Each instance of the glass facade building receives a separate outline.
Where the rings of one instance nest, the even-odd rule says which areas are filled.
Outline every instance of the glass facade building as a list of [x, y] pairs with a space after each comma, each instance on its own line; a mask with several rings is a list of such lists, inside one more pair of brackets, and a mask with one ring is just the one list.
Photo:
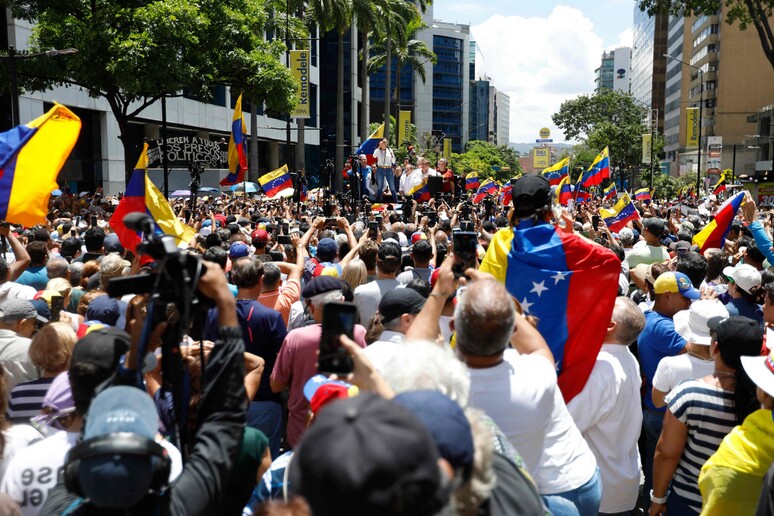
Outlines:
[[433, 129], [444, 133], [446, 137], [452, 139], [452, 151], [458, 153], [462, 151], [463, 132], [463, 111], [466, 105], [463, 88], [463, 84], [466, 79], [464, 53], [469, 51], [464, 39], [439, 35], [433, 35], [433, 50], [437, 57], [437, 62], [433, 67]]

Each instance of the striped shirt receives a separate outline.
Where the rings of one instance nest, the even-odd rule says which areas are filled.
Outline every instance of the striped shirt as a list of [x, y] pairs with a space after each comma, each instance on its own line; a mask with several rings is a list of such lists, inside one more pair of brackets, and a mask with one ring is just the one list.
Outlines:
[[45, 377], [28, 381], [17, 385], [11, 392], [8, 413], [11, 420], [16, 423], [29, 422], [29, 419], [40, 414], [44, 397], [55, 377]]
[[675, 493], [685, 498], [697, 514], [701, 511], [702, 499], [698, 484], [698, 479], [702, 466], [717, 450], [723, 439], [737, 425], [737, 418], [734, 408], [733, 393], [697, 380], [687, 380], [679, 385], [668, 397], [668, 408], [678, 420], [688, 427], [687, 441], [673, 478], [672, 487]]

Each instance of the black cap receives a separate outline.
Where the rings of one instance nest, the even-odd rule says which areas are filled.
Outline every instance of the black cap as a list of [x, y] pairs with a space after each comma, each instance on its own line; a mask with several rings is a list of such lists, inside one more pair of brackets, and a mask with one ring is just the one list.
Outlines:
[[71, 364], [82, 363], [92, 364], [105, 371], [114, 371], [121, 356], [127, 352], [131, 344], [130, 336], [124, 331], [114, 328], [103, 327], [91, 331], [77, 342], [73, 349]]
[[340, 280], [331, 276], [319, 276], [306, 283], [302, 291], [303, 298], [307, 299], [323, 293], [335, 290], [342, 290], [342, 285]]
[[412, 289], [406, 288], [398, 288], [386, 292], [380, 302], [378, 308], [384, 324], [404, 314], [415, 314], [422, 310], [426, 300], [421, 294]]
[[302, 495], [310, 505], [314, 514], [366, 514], [370, 516], [392, 515], [413, 516], [434, 514], [448, 502], [448, 490], [443, 490], [438, 462], [439, 454], [426, 426], [407, 409], [393, 402], [369, 393], [365, 393], [352, 398], [334, 401], [318, 412], [312, 426], [307, 430], [290, 463], [289, 488], [292, 493]]
[[378, 259], [385, 261], [392, 259], [396, 259], [400, 260], [402, 256], [402, 251], [400, 245], [394, 242], [382, 242], [378, 249]]
[[512, 200], [515, 214], [520, 217], [527, 217], [536, 213], [537, 211], [550, 205], [550, 201], [551, 191], [549, 182], [543, 176], [528, 174], [518, 178], [512, 188]]
[[46, 242], [50, 240], [50, 234], [46, 228], [42, 227], [36, 227], [31, 230], [31, 240], [36, 241], [42, 241]]
[[715, 338], [721, 346], [724, 344], [732, 344], [736, 348], [741, 350], [759, 347], [763, 346], [763, 330], [757, 322], [749, 318], [741, 316], [733, 316], [725, 318], [717, 317], [710, 318], [707, 323], [708, 328], [715, 334]]
[[663, 219], [655, 217], [651, 217], [643, 220], [643, 224], [644, 228], [648, 230], [652, 234], [660, 238], [663, 236], [665, 229], [665, 224]]
[[82, 245], [79, 239], [75, 237], [69, 237], [63, 241], [61, 245], [60, 252], [61, 256], [68, 257], [72, 257], [81, 249]]

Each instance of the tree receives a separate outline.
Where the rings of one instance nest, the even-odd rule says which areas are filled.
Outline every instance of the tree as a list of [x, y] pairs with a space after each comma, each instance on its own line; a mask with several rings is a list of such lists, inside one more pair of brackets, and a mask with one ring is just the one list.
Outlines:
[[519, 163], [519, 156], [514, 150], [506, 146], [500, 146], [484, 141], [470, 141], [466, 146], [465, 152], [460, 154], [452, 153], [450, 161], [451, 168], [458, 174], [466, 174], [472, 172], [477, 172], [480, 178], [491, 178], [503, 183], [507, 182], [510, 178], [517, 177], [522, 173]]
[[39, 91], [58, 85], [73, 84], [82, 87], [93, 97], [105, 97], [117, 122], [128, 175], [138, 157], [129, 136], [129, 122], [161, 97], [185, 90], [202, 98], [210, 96], [213, 86], [226, 83], [255, 101], [266, 101], [268, 108], [287, 113], [295, 103], [295, 81], [287, 68], [279, 59], [285, 48], [281, 42], [264, 40], [262, 34], [267, 19], [262, 0], [221, 0], [217, 2], [188, 0], [160, 0], [153, 2], [118, 2], [98, 0], [7, 0], [3, 3], [11, 8], [15, 17], [34, 24], [30, 46], [32, 51], [56, 48], [76, 48], [80, 52], [67, 58], [19, 60], [20, 83], [26, 90]]
[[645, 11], [651, 16], [658, 13], [689, 16], [694, 15], [716, 15], [721, 9], [721, 2], [724, 7], [725, 21], [730, 25], [737, 23], [740, 30], [746, 30], [750, 24], [756, 29], [760, 40], [763, 52], [774, 69], [774, 32], [772, 28], [771, 21], [774, 10], [774, 0], [721, 0], [680, 0], [638, 0], [638, 4], [641, 11]]
[[[322, 32], [336, 31], [338, 36], [337, 45], [337, 75], [336, 98], [337, 105], [336, 114], [336, 131], [335, 170], [342, 170], [344, 161], [344, 47], [343, 43], [344, 35], [351, 27], [353, 16], [353, 8], [350, 0], [309, 0], [307, 8], [307, 17], [310, 22], [318, 24]], [[336, 173], [336, 190], [341, 191], [341, 175]]]

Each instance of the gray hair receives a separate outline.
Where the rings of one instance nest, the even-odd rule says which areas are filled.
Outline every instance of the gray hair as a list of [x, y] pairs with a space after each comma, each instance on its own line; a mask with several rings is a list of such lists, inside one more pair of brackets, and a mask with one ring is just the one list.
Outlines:
[[628, 345], [635, 341], [645, 325], [645, 319], [642, 310], [630, 299], [624, 296], [620, 296], [616, 298], [612, 316], [612, 320], [617, 323], [615, 334], [620, 343]]
[[269, 262], [263, 265], [264, 272], [263, 279], [263, 285], [266, 287], [273, 287], [280, 281], [281, 277], [281, 270], [275, 263]]
[[447, 396], [464, 408], [468, 405], [470, 386], [469, 373], [466, 366], [449, 350], [441, 347], [437, 344], [429, 341], [419, 340], [403, 344], [402, 352], [391, 357], [380, 372], [395, 393], [417, 390], [432, 390], [437, 391]]
[[343, 295], [341, 290], [330, 290], [332, 291], [325, 292], [309, 298], [309, 302], [316, 308], [320, 308], [326, 304], [333, 302], [340, 302], [344, 300]]
[[475, 356], [492, 356], [502, 352], [506, 349], [514, 331], [516, 312], [512, 299], [502, 284], [494, 280], [474, 281], [458, 299], [454, 314], [457, 347], [459, 351], [466, 355]]
[[484, 420], [488, 417], [481, 410], [468, 407], [465, 411], [465, 415], [470, 425], [474, 446], [474, 457], [470, 480], [462, 484], [454, 493], [455, 509], [458, 516], [476, 515], [480, 505], [489, 498], [496, 483], [496, 477], [493, 467], [494, 443], [495, 437], [494, 433]]
[[82, 274], [84, 266], [84, 262], [73, 262], [69, 264], [70, 274], [70, 280], [71, 284], [76, 286], [80, 284], [82, 278]]
[[66, 259], [60, 257], [50, 258], [46, 265], [46, 269], [47, 273], [49, 279], [54, 278], [65, 278], [69, 270], [69, 264]]

